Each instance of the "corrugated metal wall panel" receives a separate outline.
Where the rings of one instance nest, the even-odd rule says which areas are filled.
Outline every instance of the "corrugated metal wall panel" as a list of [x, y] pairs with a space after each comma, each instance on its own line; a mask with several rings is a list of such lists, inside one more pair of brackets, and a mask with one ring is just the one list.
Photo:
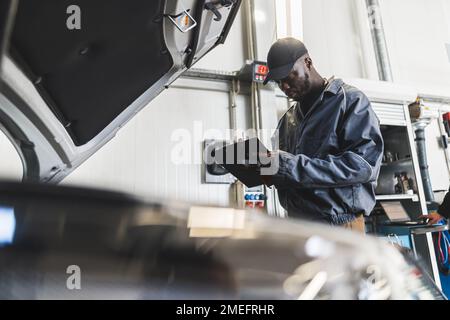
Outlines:
[[382, 125], [399, 125], [406, 126], [406, 120], [404, 112], [404, 105], [372, 102], [372, 107], [379, 119]]

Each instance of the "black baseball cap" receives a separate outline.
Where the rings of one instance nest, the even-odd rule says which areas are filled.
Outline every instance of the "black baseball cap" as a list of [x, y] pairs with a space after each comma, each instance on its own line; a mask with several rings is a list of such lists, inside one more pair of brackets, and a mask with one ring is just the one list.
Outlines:
[[273, 44], [270, 49], [267, 58], [269, 73], [264, 81], [264, 85], [273, 80], [280, 80], [286, 77], [292, 69], [294, 65], [297, 60], [308, 52], [308, 51], [302, 41], [289, 37], [287, 38], [280, 39]]

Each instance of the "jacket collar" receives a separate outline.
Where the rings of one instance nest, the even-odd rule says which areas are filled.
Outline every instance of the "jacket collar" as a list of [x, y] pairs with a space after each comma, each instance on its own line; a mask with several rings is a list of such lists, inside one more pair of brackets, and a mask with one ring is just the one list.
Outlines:
[[295, 106], [296, 112], [300, 118], [306, 118], [306, 116], [310, 114], [317, 106], [317, 105], [321, 104], [325, 96], [329, 93], [333, 95], [337, 94], [341, 88], [343, 84], [343, 80], [341, 79], [336, 79], [333, 75], [332, 77], [328, 79], [328, 83], [326, 87], [322, 93], [316, 101], [308, 112], [304, 115], [300, 107], [300, 103], [298, 101]]
[[335, 95], [338, 93], [341, 88], [343, 84], [343, 80], [341, 79], [337, 79], [333, 76], [329, 79], [328, 80], [328, 84], [324, 91], [325, 92]]

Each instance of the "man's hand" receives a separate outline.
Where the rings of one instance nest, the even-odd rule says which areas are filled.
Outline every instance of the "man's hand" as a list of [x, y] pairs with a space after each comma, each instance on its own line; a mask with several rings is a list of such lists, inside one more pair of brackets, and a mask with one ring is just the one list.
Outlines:
[[[269, 151], [266, 153], [260, 153], [259, 156], [259, 160], [261, 164], [261, 167], [268, 167], [272, 165], [273, 164], [273, 160], [274, 158], [279, 156], [278, 151]], [[272, 175], [261, 175], [261, 178], [265, 185], [269, 187], [273, 185], [272, 179]]]
[[418, 218], [421, 219], [429, 219], [428, 224], [428, 225], [432, 225], [437, 223], [441, 220], [445, 218], [436, 212], [433, 212], [427, 215], [423, 215]]
[[258, 160], [261, 166], [262, 167], [266, 167], [271, 166], [275, 158], [279, 156], [279, 151], [275, 150], [277, 151], [268, 151], [265, 153], [259, 153], [258, 156]]

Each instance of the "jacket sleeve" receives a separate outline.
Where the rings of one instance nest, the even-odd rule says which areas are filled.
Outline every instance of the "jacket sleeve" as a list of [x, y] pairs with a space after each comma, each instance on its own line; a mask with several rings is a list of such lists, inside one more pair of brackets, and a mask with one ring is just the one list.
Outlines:
[[450, 189], [445, 196], [443, 201], [439, 207], [437, 211], [440, 215], [446, 218], [449, 218], [450, 216]]
[[383, 141], [380, 130], [378, 119], [371, 107], [368, 98], [362, 93], [354, 93], [355, 97], [348, 102], [348, 106], [337, 132], [341, 153], [320, 158], [311, 158], [302, 154], [294, 155], [283, 151], [279, 151], [279, 170], [272, 178], [272, 182], [276, 187], [315, 188], [333, 187], [360, 184], [375, 181], [378, 177], [383, 151]]

